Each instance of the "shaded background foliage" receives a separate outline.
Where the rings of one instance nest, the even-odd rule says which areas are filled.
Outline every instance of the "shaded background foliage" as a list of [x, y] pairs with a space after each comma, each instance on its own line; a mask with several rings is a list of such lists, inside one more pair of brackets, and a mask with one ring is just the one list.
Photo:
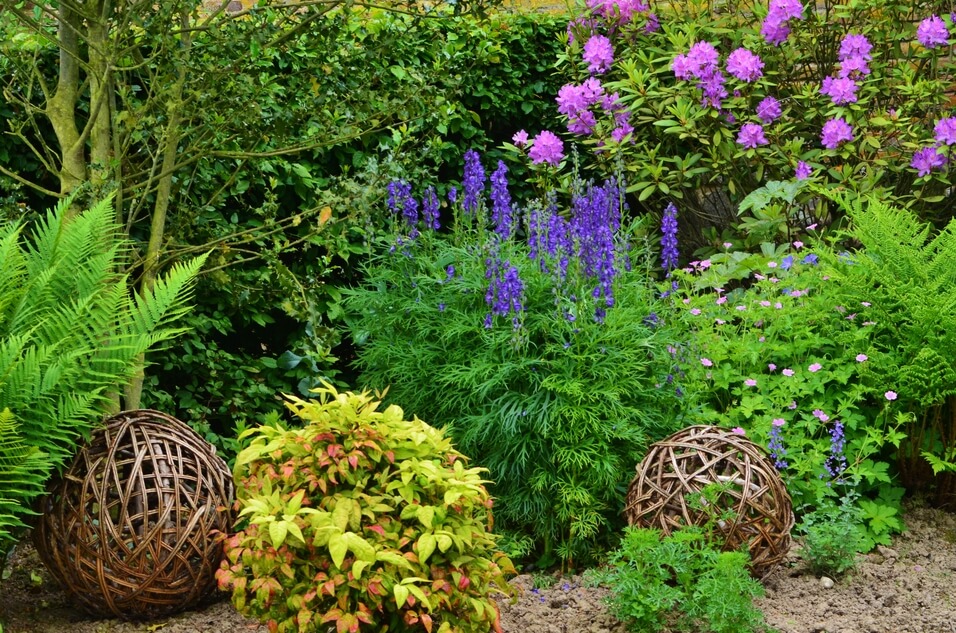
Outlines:
[[[234, 423], [280, 407], [274, 393], [308, 389], [319, 377], [335, 378], [349, 356], [333, 327], [341, 315], [336, 287], [354, 280], [356, 256], [366, 253], [369, 239], [383, 227], [379, 202], [387, 179], [401, 177], [420, 182], [437, 182], [443, 164], [458, 165], [466, 148], [492, 149], [520, 127], [531, 127], [552, 114], [556, 80], [550, 74], [564, 20], [542, 13], [497, 13], [483, 19], [473, 15], [414, 16], [396, 13], [334, 12], [276, 46], [268, 46], [280, 30], [262, 28], [263, 20], [232, 20], [226, 29], [196, 35], [188, 61], [195, 81], [186, 88], [189, 136], [211, 149], [176, 173], [163, 265], [211, 244], [214, 248], [197, 292], [196, 308], [186, 321], [191, 330], [174, 348], [153, 355], [143, 403], [185, 419], [221, 446], [230, 445]], [[56, 48], [21, 37], [9, 43], [0, 59], [0, 83], [26, 100], [25, 66], [33, 64], [49, 78], [55, 75]], [[162, 101], [150, 102], [151, 81], [162, 74], [142, 72], [119, 97], [138, 118], [121, 120], [129, 142], [146, 145], [163, 123]], [[0, 206], [6, 217], [19, 217], [48, 203], [43, 196], [0, 177]], [[0, 137], [0, 165], [15, 173], [39, 173], [40, 165], [9, 136]], [[154, 195], [148, 192], [126, 210], [131, 236], [143, 245], [149, 236], [137, 221]], [[0, 107], [4, 127], [17, 125], [16, 105], [6, 99]], [[143, 17], [144, 31], [162, 15]], [[49, 129], [30, 132], [49, 137]], [[126, 171], [145, 168], [129, 163]]]

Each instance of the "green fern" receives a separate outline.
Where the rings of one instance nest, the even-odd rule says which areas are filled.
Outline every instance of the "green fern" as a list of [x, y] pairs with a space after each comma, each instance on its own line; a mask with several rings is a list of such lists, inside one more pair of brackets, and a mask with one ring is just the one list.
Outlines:
[[204, 256], [172, 267], [147, 294], [131, 296], [125, 273], [129, 245], [120, 239], [108, 199], [69, 219], [64, 216], [71, 201], [65, 200], [30, 227], [17, 222], [0, 226], [0, 409], [4, 412], [0, 419], [0, 558], [27, 523], [31, 506], [50, 475], [63, 467], [113, 403], [109, 395], [117, 392], [140, 370], [142, 354], [182, 332], [172, 324], [188, 310], [187, 304], [194, 279], [204, 261]]

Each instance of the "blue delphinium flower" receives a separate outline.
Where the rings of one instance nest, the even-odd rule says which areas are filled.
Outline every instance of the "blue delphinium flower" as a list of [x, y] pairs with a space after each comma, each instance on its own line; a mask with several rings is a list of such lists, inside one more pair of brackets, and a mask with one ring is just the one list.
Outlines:
[[501, 261], [498, 253], [493, 253], [486, 258], [486, 276], [489, 280], [489, 285], [485, 297], [486, 303], [490, 308], [490, 313], [485, 316], [485, 327], [491, 327], [493, 316], [504, 316], [511, 315], [514, 328], [518, 329], [520, 325], [520, 317], [524, 307], [524, 284], [520, 278], [518, 269], [511, 264], [509, 260]]
[[844, 472], [847, 467], [847, 461], [844, 453], [845, 441], [843, 424], [839, 421], [835, 421], [830, 431], [831, 441], [830, 454], [825, 463], [825, 468], [831, 477], [838, 478]]
[[484, 190], [486, 175], [481, 163], [479, 154], [473, 150], [468, 150], [464, 156], [464, 175], [462, 184], [464, 192], [462, 207], [465, 214], [469, 214], [473, 213], [477, 210], [480, 198]]
[[782, 418], [777, 418], [772, 421], [768, 446], [771, 457], [774, 461], [775, 466], [779, 471], [788, 468], [788, 463], [784, 458], [787, 453], [784, 444], [781, 432], [783, 426], [785, 422]]
[[669, 203], [665, 210], [661, 222], [662, 239], [661, 240], [661, 264], [663, 269], [667, 272], [668, 276], [673, 269], [677, 267], [679, 254], [677, 236], [678, 228], [676, 216], [677, 216], [677, 208], [673, 203]]
[[504, 162], [499, 160], [497, 168], [492, 174], [491, 179], [492, 219], [495, 232], [503, 239], [510, 239], [512, 232], [512, 213], [511, 198], [508, 191], [507, 168]]
[[422, 203], [422, 214], [426, 227], [435, 230], [440, 229], [439, 214], [439, 202], [434, 187], [430, 186], [425, 191]]

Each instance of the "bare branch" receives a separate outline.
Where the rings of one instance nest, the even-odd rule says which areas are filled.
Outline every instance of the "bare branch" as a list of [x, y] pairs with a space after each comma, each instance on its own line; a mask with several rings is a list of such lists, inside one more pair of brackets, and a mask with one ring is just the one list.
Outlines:
[[61, 193], [50, 190], [24, 178], [18, 174], [9, 170], [2, 165], [0, 165], [0, 173], [1, 173], [26, 186], [45, 195], [52, 196], [56, 198], [65, 197]]

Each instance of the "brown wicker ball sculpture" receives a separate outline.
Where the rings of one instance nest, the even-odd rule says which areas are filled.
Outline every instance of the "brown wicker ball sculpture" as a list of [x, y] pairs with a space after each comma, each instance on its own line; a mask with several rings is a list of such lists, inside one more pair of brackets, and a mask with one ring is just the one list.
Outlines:
[[224, 461], [216, 455], [213, 448], [182, 422], [157, 411], [141, 410], [118, 413], [93, 434], [91, 442], [80, 451], [68, 471], [50, 486], [33, 539], [41, 558], [75, 603], [93, 615], [134, 619], [162, 617], [194, 606], [215, 587], [214, 574], [222, 558], [222, 544], [213, 531], [228, 532], [232, 527], [233, 479]]
[[[629, 525], [659, 529], [666, 535], [683, 526], [703, 525], [725, 510], [730, 510], [730, 519], [717, 521], [717, 527], [725, 540], [723, 550], [734, 550], [744, 546], [750, 551], [752, 574], [759, 579], [765, 576], [783, 559], [789, 549], [794, 518], [791, 500], [773, 463], [762, 448], [745, 437], [717, 427], [693, 425], [651, 446], [649, 452], [637, 467], [637, 474], [629, 486], [625, 514]], [[709, 484], [716, 484], [719, 491], [713, 510], [692, 508], [691, 499]]]

